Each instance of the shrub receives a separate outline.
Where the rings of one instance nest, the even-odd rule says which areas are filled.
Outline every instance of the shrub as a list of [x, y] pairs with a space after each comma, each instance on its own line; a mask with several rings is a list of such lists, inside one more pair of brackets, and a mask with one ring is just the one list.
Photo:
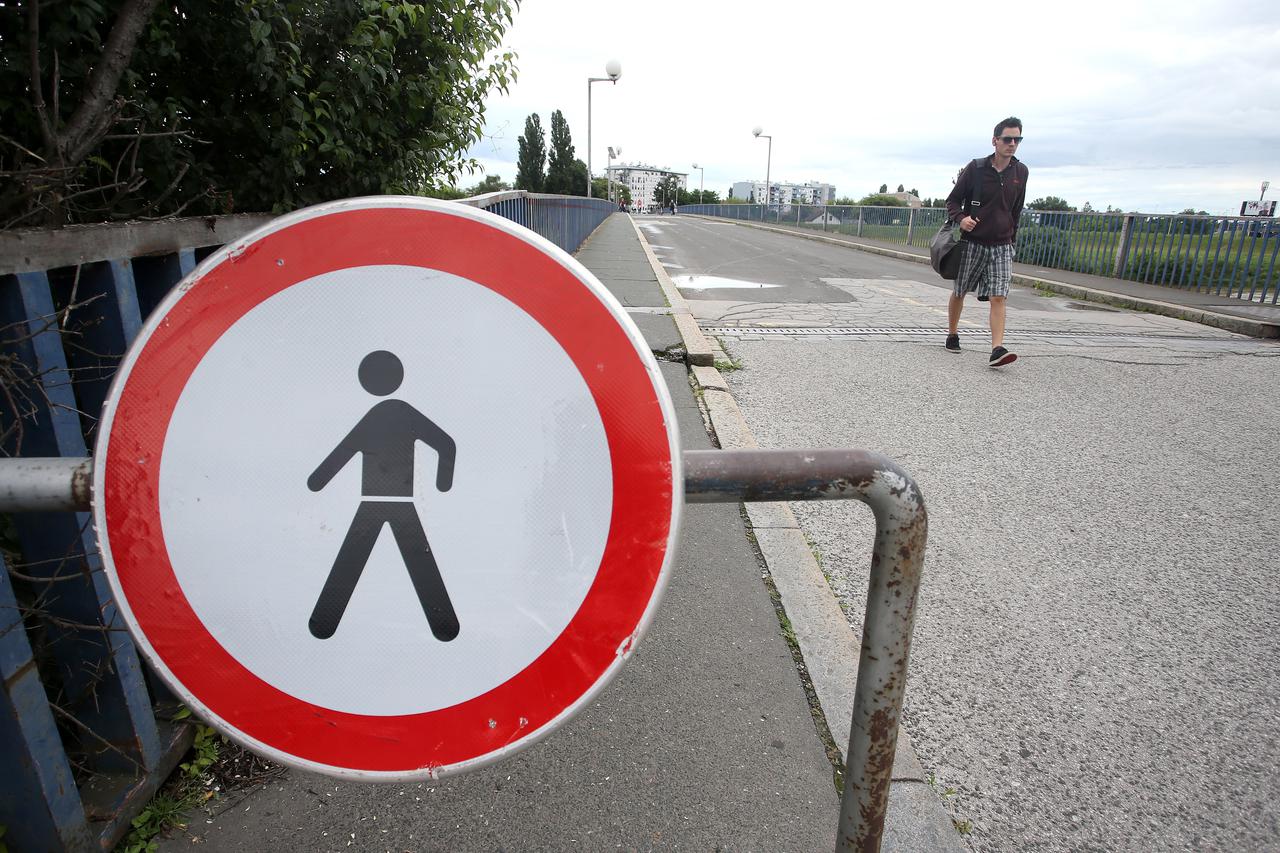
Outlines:
[[1050, 265], [1060, 262], [1069, 256], [1071, 240], [1068, 233], [1057, 227], [1034, 225], [1025, 225], [1019, 228], [1016, 245], [1017, 259], [1023, 262]]

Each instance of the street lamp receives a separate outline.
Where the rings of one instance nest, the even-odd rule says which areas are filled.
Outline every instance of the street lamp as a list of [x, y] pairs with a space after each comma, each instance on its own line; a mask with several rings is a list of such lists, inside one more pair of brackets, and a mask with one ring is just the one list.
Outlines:
[[763, 134], [761, 126], [756, 126], [752, 132], [754, 136], [758, 138], [762, 136], [769, 140], [766, 171], [766, 182], [765, 201], [766, 209], [770, 201], [770, 178], [771, 156], [771, 147], [772, 139], [771, 135]]
[[620, 157], [622, 152], [620, 147], [616, 148], [612, 146], [608, 146], [608, 163], [606, 173], [609, 201], [614, 203], [614, 196], [612, 188], [612, 177], [611, 173], [612, 165], [612, 160], [616, 157]]
[[704, 200], [704, 189], [705, 185], [704, 180], [705, 177], [704, 172], [704, 168], [695, 163], [691, 167], [700, 171], [700, 192], [698, 202], [700, 205]]
[[591, 150], [591, 84], [595, 82], [610, 82], [615, 84], [621, 75], [621, 66], [619, 60], [611, 59], [606, 63], [605, 68], [606, 77], [598, 78], [588, 77], [588, 144], [587, 149], [588, 167], [587, 198], [592, 197]]

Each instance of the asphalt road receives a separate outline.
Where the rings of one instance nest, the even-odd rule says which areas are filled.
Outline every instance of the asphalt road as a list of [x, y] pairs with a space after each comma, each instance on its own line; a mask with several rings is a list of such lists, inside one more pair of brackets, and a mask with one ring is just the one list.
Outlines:
[[[947, 292], [927, 267], [726, 223], [654, 216], [640, 219], [648, 239], [707, 330], [741, 366], [727, 375], [732, 390], [761, 447], [862, 446], [888, 453], [914, 473], [930, 508], [930, 538], [916, 626], [904, 723], [957, 820], [973, 825], [967, 840], [974, 851], [1280, 851], [1280, 662], [1280, 595], [1276, 593], [1280, 520], [1280, 394], [1275, 390], [1280, 346], [1164, 317], [1105, 309], [1020, 289], [1011, 294], [1007, 342], [1022, 358], [999, 372], [987, 367], [986, 311], [969, 300], [958, 357], [941, 347]], [[859, 502], [793, 504], [855, 628], [860, 620], [873, 521]]]

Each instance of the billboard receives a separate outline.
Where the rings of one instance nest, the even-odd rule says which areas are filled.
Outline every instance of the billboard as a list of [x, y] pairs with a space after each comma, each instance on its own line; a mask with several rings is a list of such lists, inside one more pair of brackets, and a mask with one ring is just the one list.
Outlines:
[[1242, 203], [1240, 216], [1248, 216], [1274, 217], [1277, 204], [1276, 200], [1264, 201], [1246, 201]]

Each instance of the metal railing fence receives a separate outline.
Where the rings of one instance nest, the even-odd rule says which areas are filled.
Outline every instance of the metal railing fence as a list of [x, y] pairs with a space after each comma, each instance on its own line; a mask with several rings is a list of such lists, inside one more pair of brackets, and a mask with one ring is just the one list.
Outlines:
[[482, 208], [522, 225], [548, 239], [562, 249], [572, 254], [607, 216], [618, 211], [618, 206], [604, 199], [528, 193], [524, 191], [506, 191], [460, 200], [464, 203]]
[[[0, 516], [0, 820], [10, 850], [109, 850], [128, 830], [131, 821], [190, 744], [190, 728], [171, 723], [172, 697], [143, 665], [113, 603], [100, 562], [96, 537], [87, 513], [46, 511]], [[267, 215], [243, 215], [0, 233], [0, 456], [84, 459], [93, 445], [99, 411], [118, 363], [150, 312], [208, 254], [271, 220]], [[530, 228], [571, 253], [617, 208], [605, 200], [529, 194], [517, 191], [462, 200]]]
[[[1280, 220], [1272, 218], [1106, 213], [1057, 212], [1025, 210], [1021, 217], [1016, 248], [1019, 263], [1205, 292], [1260, 304], [1280, 304]], [[789, 205], [743, 205], [687, 205], [680, 212], [779, 225], [926, 249], [947, 215], [944, 208]]]

